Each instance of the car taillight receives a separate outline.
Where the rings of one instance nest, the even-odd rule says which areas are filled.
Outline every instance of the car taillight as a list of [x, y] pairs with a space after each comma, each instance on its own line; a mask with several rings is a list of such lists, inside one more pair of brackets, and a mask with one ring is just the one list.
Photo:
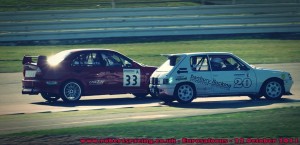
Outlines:
[[36, 75], [37, 77], [42, 75], [42, 71], [38, 66], [36, 70]]
[[36, 71], [38, 72], [36, 73], [41, 73], [42, 72], [40, 68], [38, 66]]

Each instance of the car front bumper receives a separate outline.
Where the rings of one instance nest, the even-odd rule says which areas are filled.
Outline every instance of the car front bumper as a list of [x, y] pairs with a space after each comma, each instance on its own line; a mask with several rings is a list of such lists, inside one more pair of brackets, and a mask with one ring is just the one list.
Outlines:
[[165, 96], [173, 96], [174, 92], [174, 86], [168, 85], [156, 85], [150, 84], [149, 86], [151, 93], [156, 94], [156, 96], [160, 97]]
[[293, 85], [293, 81], [291, 80], [286, 80], [285, 82], [284, 80], [284, 84], [285, 90], [284, 95], [292, 95], [291, 91], [290, 93], [291, 89], [292, 85]]

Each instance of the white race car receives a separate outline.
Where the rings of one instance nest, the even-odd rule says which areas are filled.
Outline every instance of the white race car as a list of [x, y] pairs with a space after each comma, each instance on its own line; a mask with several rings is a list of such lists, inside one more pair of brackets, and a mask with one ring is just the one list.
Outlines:
[[290, 73], [282, 71], [259, 68], [250, 65], [238, 57], [230, 53], [222, 52], [210, 53], [212, 52], [200, 52], [197, 53], [167, 54], [168, 60], [161, 65], [152, 75], [149, 87], [152, 93], [156, 94], [160, 99], [167, 103], [177, 100], [180, 103], [189, 103], [197, 97], [222, 96], [248, 96], [252, 99], [258, 99], [264, 96], [265, 98], [270, 100], [279, 99], [284, 95], [291, 95], [290, 91], [293, 81]]

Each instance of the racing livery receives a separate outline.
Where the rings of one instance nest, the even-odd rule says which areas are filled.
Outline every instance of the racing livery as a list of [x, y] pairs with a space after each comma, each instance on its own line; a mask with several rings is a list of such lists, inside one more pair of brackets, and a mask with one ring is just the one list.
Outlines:
[[24, 56], [23, 61], [23, 74], [24, 78], [22, 82], [23, 87], [22, 94], [36, 95], [40, 93], [43, 98], [49, 101], [57, 101], [60, 97], [66, 102], [73, 102], [79, 100], [83, 96], [109, 94], [119, 94], [130, 93], [138, 97], [145, 97], [149, 92], [149, 78], [156, 68], [140, 64], [125, 56], [113, 50], [99, 49], [73, 49], [71, 50], [67, 50], [60, 52], [55, 55], [48, 58], [45, 56]]
[[164, 101], [169, 103], [176, 100], [180, 103], [190, 103], [194, 98], [198, 97], [221, 96], [242, 96], [240, 95], [248, 96], [252, 99], [258, 99], [263, 96], [267, 99], [280, 99], [284, 95], [291, 95], [290, 91], [293, 81], [290, 73], [281, 71], [258, 68], [250, 65], [238, 57], [230, 53], [222, 52], [209, 53], [207, 52], [200, 52], [198, 53], [194, 53], [172, 54], [166, 55], [169, 59], [161, 65], [152, 75], [149, 87], [152, 93], [154, 93]]

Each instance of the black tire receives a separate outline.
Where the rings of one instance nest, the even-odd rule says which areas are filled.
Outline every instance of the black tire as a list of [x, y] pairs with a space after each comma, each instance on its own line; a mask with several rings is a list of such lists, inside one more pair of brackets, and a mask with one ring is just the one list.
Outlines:
[[162, 96], [157, 98], [161, 99], [160, 100], [164, 102], [164, 104], [170, 104], [177, 99], [173, 98], [175, 97], [169, 96]]
[[180, 103], [184, 104], [188, 104], [188, 103], [192, 102], [196, 95], [196, 91], [195, 91], [194, 87], [189, 84], [180, 84], [182, 85], [178, 85], [175, 89], [175, 94], [176, 100]]
[[81, 86], [78, 82], [74, 81], [69, 81], [65, 83], [64, 84], [61, 89], [61, 98], [62, 98], [64, 102], [75, 102], [79, 100], [80, 100], [81, 96], [83, 91]]
[[147, 93], [134, 93], [133, 96], [134, 94], [135, 98], [144, 98], [149, 94]]
[[263, 84], [262, 91], [266, 99], [271, 100], [276, 100], [281, 99], [282, 95], [283, 95], [284, 89], [283, 85], [280, 80], [276, 79], [272, 79], [267, 81]]
[[44, 92], [42, 92], [41, 95], [44, 99], [50, 102], [55, 102], [59, 99], [60, 99], [59, 95], [52, 94]]
[[149, 94], [150, 94], [152, 98], [159, 98], [159, 92], [157, 88], [154, 88], [154, 92], [151, 92], [149, 87]]
[[149, 93], [152, 98], [158, 98], [157, 94], [153, 93], [149, 92], [151, 93]]
[[264, 95], [258, 94], [254, 94], [256, 95], [249, 95], [248, 97], [252, 100], [257, 100], [262, 99], [260, 98]]

